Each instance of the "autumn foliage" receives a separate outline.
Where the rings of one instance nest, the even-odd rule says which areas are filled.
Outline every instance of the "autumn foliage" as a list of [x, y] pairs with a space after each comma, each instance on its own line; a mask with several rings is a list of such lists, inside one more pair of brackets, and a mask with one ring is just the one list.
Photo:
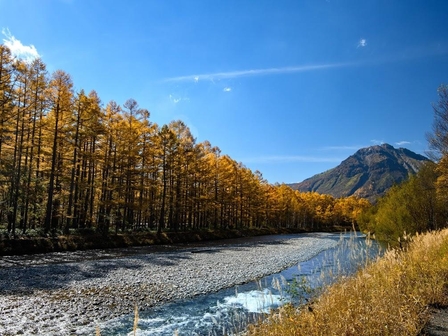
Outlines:
[[96, 92], [75, 91], [70, 75], [60, 70], [49, 75], [43, 62], [39, 59], [26, 63], [13, 58], [8, 48], [0, 44], [0, 228], [9, 237], [30, 233], [46, 235], [88, 230], [103, 233], [151, 230], [156, 231], [274, 226], [302, 229], [326, 229], [342, 224], [352, 225], [362, 209], [369, 207], [369, 202], [354, 197], [339, 199], [314, 193], [300, 193], [284, 185], [270, 185], [258, 171], [253, 172], [242, 164], [221, 153], [220, 149], [207, 142], [198, 143], [182, 120], [160, 126], [150, 120], [150, 113], [131, 98], [122, 105], [112, 101], [104, 105]]
[[358, 218], [360, 227], [364, 231], [374, 234], [376, 238], [394, 245], [402, 245], [402, 236], [440, 229], [447, 227], [448, 205], [447, 191], [448, 171], [448, 86], [442, 84], [438, 89], [439, 101], [433, 105], [434, 114], [433, 131], [427, 134], [431, 156], [436, 162], [429, 162], [424, 165], [417, 174], [402, 183], [391, 188], [378, 202], [375, 206], [370, 208]]

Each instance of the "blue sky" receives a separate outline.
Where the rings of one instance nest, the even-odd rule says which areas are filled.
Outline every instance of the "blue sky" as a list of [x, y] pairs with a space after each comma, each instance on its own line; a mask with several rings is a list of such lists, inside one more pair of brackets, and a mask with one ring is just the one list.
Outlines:
[[76, 90], [96, 90], [105, 105], [112, 99], [122, 104], [131, 97], [151, 112], [151, 120], [161, 125], [180, 118], [187, 124], [198, 141], [208, 140], [222, 151], [253, 170], [259, 170], [269, 182], [297, 182], [333, 167], [360, 148], [385, 142], [397, 147], [404, 147], [422, 154], [427, 148], [425, 133], [431, 130], [433, 115], [431, 103], [437, 101], [437, 87], [443, 83], [448, 84], [448, 0], [298, 0], [266, 1], [232, 0], [226, 1], [204, 0], [101, 0], [0, 0], [0, 19], [1, 39], [21, 57], [41, 56], [50, 71], [61, 69], [71, 74]]

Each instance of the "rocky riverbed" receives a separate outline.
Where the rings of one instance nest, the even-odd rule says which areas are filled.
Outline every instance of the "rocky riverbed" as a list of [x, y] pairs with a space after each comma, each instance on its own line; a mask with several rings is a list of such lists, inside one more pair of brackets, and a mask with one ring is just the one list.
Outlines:
[[78, 252], [73, 259], [68, 253], [65, 259], [59, 254], [43, 255], [39, 257], [0, 258], [0, 335], [93, 335], [96, 326], [100, 323], [122, 315], [132, 313], [136, 304], [140, 310], [178, 299], [187, 298], [243, 283], [277, 272], [312, 257], [322, 251], [336, 245], [337, 241], [328, 238], [328, 234], [309, 234], [311, 235], [282, 236], [269, 239], [253, 239], [247, 242], [242, 241], [231, 244], [222, 244], [218, 242], [211, 245], [175, 247], [150, 252], [119, 255], [105, 251], [101, 253], [96, 252], [96, 258], [88, 257], [93, 252]]

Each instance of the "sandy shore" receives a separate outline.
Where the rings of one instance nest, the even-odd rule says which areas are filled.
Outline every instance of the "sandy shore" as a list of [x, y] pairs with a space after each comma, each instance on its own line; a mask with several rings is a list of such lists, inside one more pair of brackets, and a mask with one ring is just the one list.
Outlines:
[[77, 261], [64, 262], [60, 256], [51, 264], [51, 258], [44, 264], [39, 264], [34, 257], [32, 265], [20, 266], [10, 266], [15, 263], [14, 259], [0, 261], [0, 335], [72, 335], [93, 334], [94, 327], [100, 323], [121, 315], [132, 313], [136, 303], [141, 310], [170, 301], [216, 291], [220, 289], [247, 282], [279, 271], [312, 257], [318, 253], [333, 246], [338, 242], [315, 234], [309, 236], [301, 235], [296, 238], [284, 237], [266, 241], [253, 241], [245, 243], [183, 248], [171, 251], [130, 255], [108, 259], [82, 261], [82, 253], [78, 253]]

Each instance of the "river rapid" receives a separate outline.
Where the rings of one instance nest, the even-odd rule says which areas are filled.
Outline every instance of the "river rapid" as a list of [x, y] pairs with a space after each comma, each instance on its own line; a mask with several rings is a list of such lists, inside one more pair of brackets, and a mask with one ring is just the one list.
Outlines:
[[[245, 329], [249, 323], [265, 318], [271, 309], [275, 309], [288, 302], [296, 304], [305, 304], [311, 295], [317, 295], [321, 289], [335, 281], [338, 277], [350, 275], [383, 252], [382, 248], [374, 241], [366, 240], [363, 234], [349, 234], [324, 234], [325, 239], [333, 240], [336, 244], [305, 261], [300, 262], [277, 273], [268, 275], [254, 281], [221, 290], [217, 292], [177, 301], [144, 311], [139, 313], [137, 335], [240, 335]], [[103, 324], [102, 335], [133, 335], [135, 316], [131, 314], [127, 316], [115, 319]]]
[[0, 260], [0, 335], [92, 335], [98, 327], [103, 335], [131, 335], [134, 322], [134, 306], [139, 308], [138, 335], [208, 335], [235, 334], [244, 329], [247, 322], [290, 300], [303, 300], [301, 296], [288, 284], [295, 279], [306, 277], [306, 284], [315, 288], [330, 280], [321, 275], [323, 270], [331, 268], [340, 273], [350, 273], [366, 261], [366, 251], [373, 255], [375, 248], [368, 247], [364, 238], [345, 235], [322, 233], [256, 237], [200, 244], [119, 250], [78, 252], [74, 254], [53, 254], [29, 257], [5, 257]]

